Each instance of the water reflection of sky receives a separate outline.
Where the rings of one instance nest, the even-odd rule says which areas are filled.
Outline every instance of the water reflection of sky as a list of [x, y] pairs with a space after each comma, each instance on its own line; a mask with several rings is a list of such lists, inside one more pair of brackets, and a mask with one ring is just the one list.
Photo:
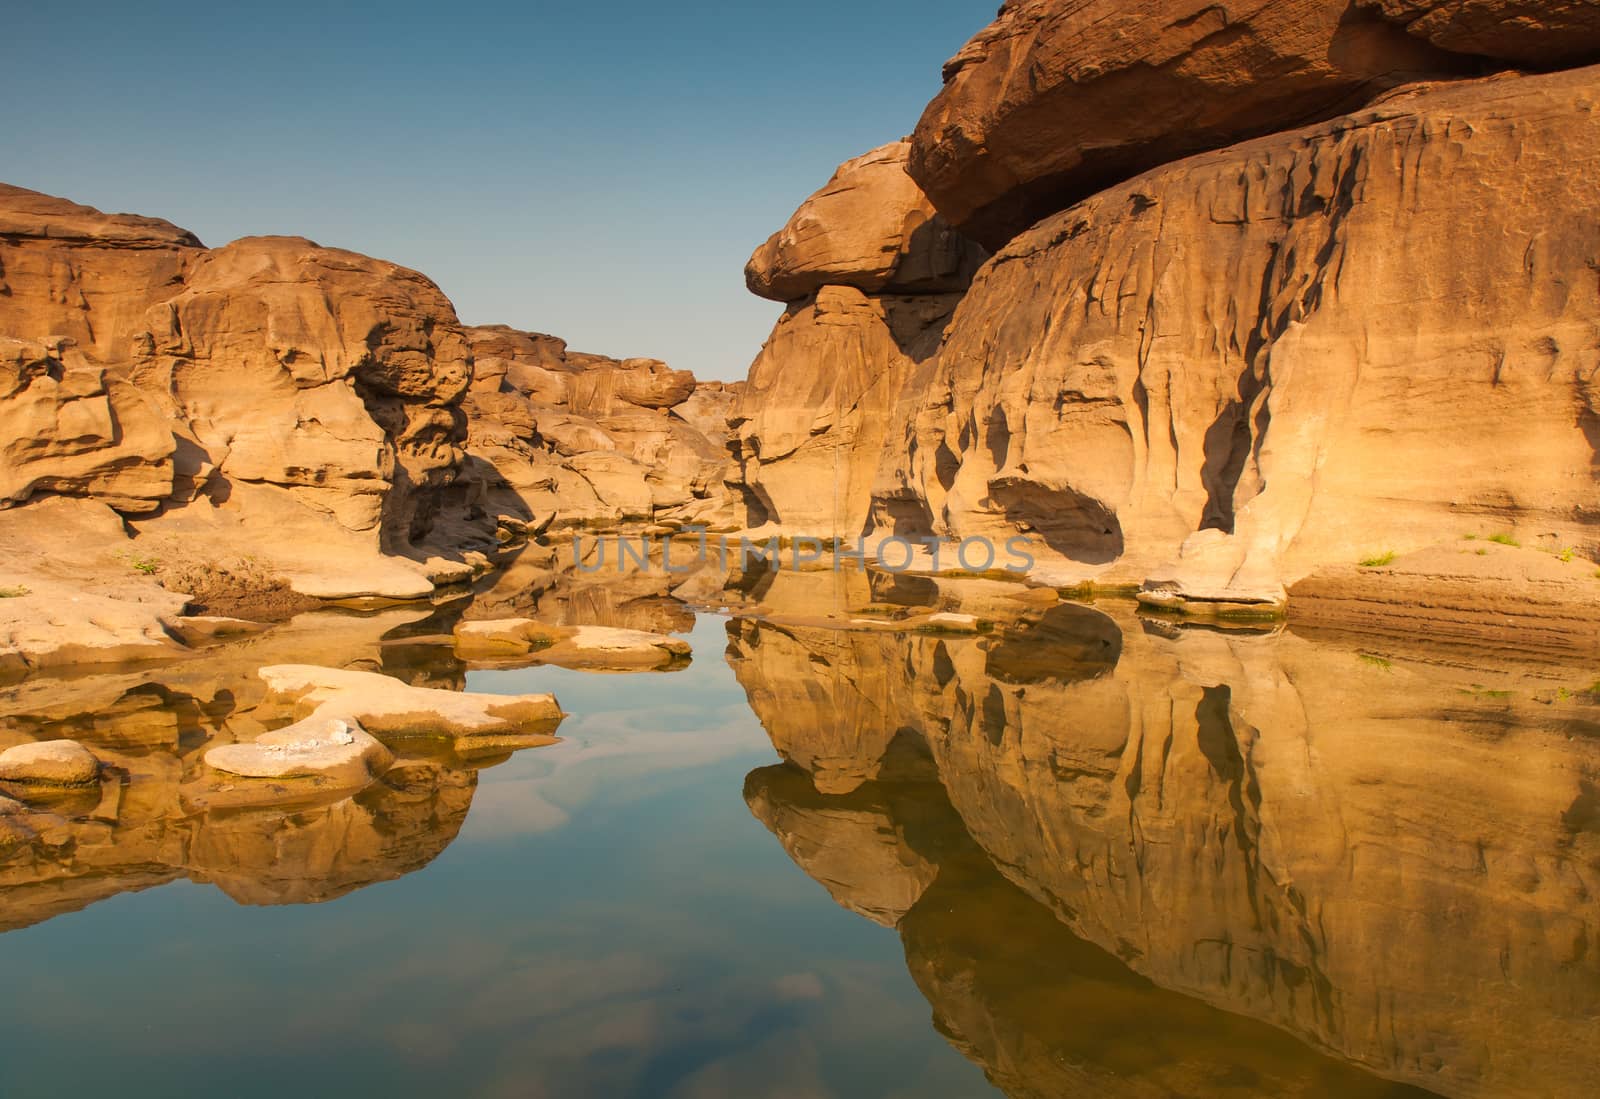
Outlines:
[[124, 1096], [332, 1094], [543, 1096], [960, 1096], [990, 1093], [980, 1074], [930, 1027], [928, 1006], [907, 974], [898, 937], [839, 908], [788, 859], [742, 801], [744, 774], [776, 757], [721, 654], [726, 638], [721, 621], [703, 618], [693, 637], [698, 659], [686, 671], [661, 675], [592, 675], [546, 668], [473, 674], [472, 690], [553, 690], [570, 713], [561, 746], [523, 753], [485, 772], [459, 838], [424, 869], [320, 905], [241, 908], [211, 887], [183, 882], [120, 897], [0, 937], [0, 960], [10, 989], [1, 1012], [7, 1096], [57, 1095], [104, 1087]]

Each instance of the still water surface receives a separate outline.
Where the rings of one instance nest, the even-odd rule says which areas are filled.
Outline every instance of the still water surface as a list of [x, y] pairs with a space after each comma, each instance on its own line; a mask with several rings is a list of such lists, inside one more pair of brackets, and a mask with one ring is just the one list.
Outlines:
[[0, 851], [1, 1094], [524, 1096], [1581, 1096], [1600, 1067], [1600, 967], [1593, 937], [1600, 914], [1600, 706], [1559, 662], [1507, 671], [1494, 684], [1460, 655], [1411, 665], [1344, 642], [1175, 630], [1119, 612], [1063, 605], [982, 637], [853, 632], [701, 615], [693, 623], [694, 664], [675, 674], [597, 675], [543, 668], [468, 673], [469, 690], [555, 693], [570, 714], [558, 743], [481, 768], [426, 760], [352, 803], [291, 813], [179, 817], [181, 773], [243, 688], [229, 680], [109, 684], [105, 710], [10, 719], [13, 730], [77, 736], [120, 759], [130, 775], [118, 809], [70, 810], [61, 833]]

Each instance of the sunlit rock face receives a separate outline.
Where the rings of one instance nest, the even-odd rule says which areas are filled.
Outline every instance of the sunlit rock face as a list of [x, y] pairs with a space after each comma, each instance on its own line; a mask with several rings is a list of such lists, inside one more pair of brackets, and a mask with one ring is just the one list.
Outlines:
[[753, 294], [782, 302], [800, 301], [828, 286], [857, 288], [867, 294], [962, 292], [987, 253], [949, 228], [906, 171], [909, 143], [895, 141], [841, 165], [827, 185], [807, 199], [784, 227], [754, 252], [746, 268], [746, 284]]
[[944, 66], [944, 88], [927, 108], [911, 139], [909, 170], [943, 216], [971, 237], [995, 249], [1034, 223], [1101, 189], [1163, 163], [1346, 112], [1399, 85], [1423, 80], [1448, 79], [1510, 66], [1544, 69], [1600, 60], [1600, 16], [1583, 0], [1263, 0], [1221, 6], [1193, 0], [1008, 0], [995, 19]]
[[[1454, 1096], [1581, 1095], [1593, 1067], [1578, 1052], [1596, 1047], [1599, 980], [1590, 943], [1597, 932], [1595, 774], [1600, 766], [1600, 708], [1584, 687], [1587, 667], [1560, 663], [1483, 665], [1311, 640], [1292, 633], [1251, 634], [1175, 631], [1167, 625], [1065, 605], [978, 642], [873, 637], [899, 649], [835, 680], [865, 699], [922, 696], [903, 715], [946, 714], [900, 736], [921, 738], [937, 769], [939, 790], [992, 868], [1053, 914], [1061, 927], [1163, 988], [1237, 1016], [1263, 1021], [1376, 1076]], [[1062, 1080], [1026, 1047], [1057, 992], [1016, 978], [1006, 1023], [971, 1009], [948, 1028], [1014, 1094], [1058, 1094]], [[847, 726], [790, 703], [756, 707], [790, 766], [817, 768], [816, 791], [835, 788]], [[948, 971], [909, 950], [916, 914], [954, 906], [942, 875], [900, 922], [915, 974], [934, 1000], [971, 992], [984, 959], [1006, 951], [970, 934], [971, 963]], [[817, 875], [849, 906], [866, 908], [841, 865], [858, 869], [892, 857], [901, 831], [881, 814], [857, 831], [874, 849], [854, 859], [830, 850]], [[787, 817], [767, 807], [757, 810], [793, 850], [813, 853], [830, 817]], [[870, 751], [882, 733], [865, 722], [848, 798], [876, 799]], [[785, 679], [775, 662], [745, 661], [740, 674], [756, 701]], [[797, 661], [830, 656], [795, 639]]]
[[541, 527], [588, 526], [669, 520], [724, 529], [737, 525], [735, 499], [728, 486], [727, 422], [741, 385], [698, 382], [691, 373], [652, 359], [617, 360], [569, 351], [559, 338], [498, 326], [485, 326], [468, 330], [476, 361], [475, 381], [465, 406], [470, 423], [471, 449], [489, 483], [488, 506], [497, 512], [536, 522]]
[[1285, 587], [1320, 568], [1508, 528], [1549, 548], [1595, 544], [1596, 356], [1600, 332], [1593, 273], [1600, 247], [1587, 179], [1600, 164], [1599, 69], [1499, 78], [1413, 90], [1337, 120], [1167, 165], [1089, 198], [1025, 231], [985, 266], [958, 310], [922, 395], [908, 443], [879, 491], [904, 517], [916, 503], [928, 531], [960, 537], [1033, 537], [1045, 576], [1133, 583], [1192, 600], [1282, 601]]
[[[214, 250], [166, 221], [101, 212], [17, 187], [0, 187], [0, 359], [12, 380], [0, 384], [0, 416], [11, 428], [0, 468], [0, 493], [11, 507], [51, 496], [86, 498], [115, 508], [177, 556], [252, 554], [308, 594], [419, 594], [432, 588], [419, 558], [448, 500], [465, 497], [465, 421], [459, 405], [471, 378], [471, 352], [450, 303], [430, 280], [394, 264], [288, 237], [246, 238]], [[451, 532], [467, 543], [493, 545], [493, 528], [481, 523]]]
[[986, 252], [948, 228], [904, 170], [909, 146], [899, 141], [843, 164], [829, 183], [804, 202], [785, 227], [755, 251], [745, 271], [751, 292], [789, 305], [754, 363], [733, 415], [731, 443], [745, 500], [747, 525], [788, 533], [851, 540], [863, 532], [882, 458], [898, 433], [954, 308]]

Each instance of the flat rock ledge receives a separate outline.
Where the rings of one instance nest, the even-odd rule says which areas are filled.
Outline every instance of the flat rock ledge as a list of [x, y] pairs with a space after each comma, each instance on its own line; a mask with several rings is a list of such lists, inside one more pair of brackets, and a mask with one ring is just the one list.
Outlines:
[[378, 738], [426, 737], [443, 738], [552, 734], [565, 716], [551, 694], [504, 695], [412, 687], [386, 675], [306, 665], [276, 665], [261, 668], [258, 673], [274, 696], [292, 703], [296, 713], [307, 717], [340, 718], [356, 723]]
[[565, 716], [555, 698], [549, 694], [501, 695], [413, 687], [383, 674], [301, 665], [273, 665], [258, 670], [271, 695], [299, 719], [291, 725], [263, 734], [251, 742], [216, 746], [204, 754], [205, 763], [222, 776], [261, 781], [259, 787], [228, 789], [224, 777], [218, 791], [234, 802], [294, 800], [305, 795], [350, 794], [365, 788], [394, 766], [397, 758], [383, 740], [444, 739], [468, 750], [487, 744], [523, 748], [556, 743], [554, 732]]
[[363, 788], [390, 768], [395, 760], [387, 748], [353, 721], [328, 717], [311, 717], [284, 728], [260, 735], [254, 742], [218, 746], [205, 753], [205, 763], [216, 770], [241, 777], [264, 779], [317, 779], [320, 786], [351, 790]]
[[693, 656], [690, 644], [680, 639], [642, 631], [596, 626], [556, 626], [521, 618], [465, 622], [455, 627], [454, 638], [458, 655], [470, 661], [523, 665], [546, 664], [575, 669], [624, 671], [659, 670], [682, 665]]
[[0, 753], [0, 781], [28, 785], [57, 786], [66, 787], [87, 785], [96, 781], [99, 771], [99, 761], [89, 750], [73, 740], [61, 739], [14, 746]]

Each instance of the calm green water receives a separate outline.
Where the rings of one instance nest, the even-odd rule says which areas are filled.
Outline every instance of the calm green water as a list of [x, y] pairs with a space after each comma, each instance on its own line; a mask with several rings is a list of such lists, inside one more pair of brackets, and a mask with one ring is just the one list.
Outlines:
[[[478, 772], [427, 764], [402, 789], [362, 795], [358, 828], [338, 808], [278, 816], [184, 818], [159, 778], [172, 755], [190, 759], [239, 687], [121, 686], [114, 713], [48, 720], [120, 752], [131, 777], [119, 809], [61, 811], [75, 830], [0, 852], [1, 1094], [524, 1096], [1580, 1095], [1600, 1064], [1595, 898], [1600, 896], [1600, 704], [1560, 689], [1567, 668], [1524, 669], [1490, 685], [1452, 661], [1411, 665], [1332, 641], [1190, 633], [1076, 606], [1055, 609], [984, 638], [859, 634], [698, 617], [693, 666], [673, 675], [597, 675], [543, 668], [467, 675], [473, 691], [554, 691], [571, 714], [558, 746], [524, 751]], [[40, 736], [43, 717], [11, 722]]]

